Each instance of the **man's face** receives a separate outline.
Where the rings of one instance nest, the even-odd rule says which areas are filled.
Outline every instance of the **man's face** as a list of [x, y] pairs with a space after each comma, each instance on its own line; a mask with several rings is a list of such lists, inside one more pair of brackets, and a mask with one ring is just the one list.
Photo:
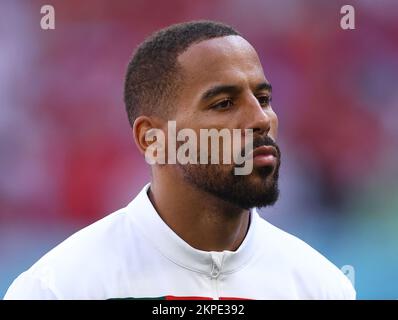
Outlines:
[[[234, 169], [237, 164], [176, 164], [184, 179], [196, 187], [214, 195], [241, 208], [261, 207], [272, 204], [276, 201], [279, 193], [277, 184], [280, 161], [280, 152], [275, 142], [278, 122], [277, 117], [270, 104], [271, 90], [269, 83], [266, 79], [259, 59], [253, 47], [244, 38], [237, 36], [228, 36], [204, 41], [190, 47], [177, 58], [182, 68], [183, 78], [176, 110], [176, 116], [177, 130], [184, 128], [190, 128], [194, 130], [199, 138], [200, 129], [234, 129], [241, 129], [243, 134], [245, 129], [253, 129], [253, 142], [254, 148], [265, 145], [272, 145], [276, 150], [276, 157], [271, 161], [262, 161], [261, 157], [255, 157], [253, 171], [248, 175], [236, 175]], [[245, 139], [242, 144], [238, 146], [238, 150], [244, 150]]]

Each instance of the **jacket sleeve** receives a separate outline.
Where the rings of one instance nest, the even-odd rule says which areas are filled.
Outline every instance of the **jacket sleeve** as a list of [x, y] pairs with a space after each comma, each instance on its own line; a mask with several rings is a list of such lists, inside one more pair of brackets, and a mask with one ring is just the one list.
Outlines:
[[24, 271], [18, 278], [16, 278], [7, 291], [4, 297], [4, 300], [54, 300], [58, 299], [54, 292], [49, 287], [46, 283], [39, 278], [31, 275]]

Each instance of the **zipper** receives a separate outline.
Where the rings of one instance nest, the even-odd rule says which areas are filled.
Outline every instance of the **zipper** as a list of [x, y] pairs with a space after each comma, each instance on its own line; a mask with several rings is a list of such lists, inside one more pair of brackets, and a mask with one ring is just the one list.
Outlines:
[[219, 275], [220, 275], [223, 256], [218, 254], [212, 254], [212, 268], [210, 276], [211, 278], [213, 293], [213, 299], [215, 300], [219, 300], [220, 295], [219, 290]]
[[213, 263], [211, 274], [211, 278], [213, 293], [213, 299], [215, 300], [219, 300], [218, 282], [219, 270], [217, 266]]

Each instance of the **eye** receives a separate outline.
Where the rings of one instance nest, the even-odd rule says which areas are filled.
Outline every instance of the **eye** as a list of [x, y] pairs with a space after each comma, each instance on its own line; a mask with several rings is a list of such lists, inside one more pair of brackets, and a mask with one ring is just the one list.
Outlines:
[[212, 106], [211, 105], [211, 109], [220, 110], [225, 110], [231, 108], [233, 104], [231, 99], [225, 99], [220, 102], [217, 103]]
[[273, 99], [269, 96], [265, 95], [266, 96], [261, 96], [257, 97], [258, 100], [261, 106], [265, 107], [269, 106], [269, 105], [272, 100]]

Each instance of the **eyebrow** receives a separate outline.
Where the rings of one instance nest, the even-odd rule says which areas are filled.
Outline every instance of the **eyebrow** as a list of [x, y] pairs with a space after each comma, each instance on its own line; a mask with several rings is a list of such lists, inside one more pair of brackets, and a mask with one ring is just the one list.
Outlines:
[[[232, 94], [237, 94], [242, 91], [242, 88], [238, 86], [232, 85], [218, 85], [213, 87], [212, 87], [206, 91], [204, 93], [201, 98], [203, 100], [208, 100], [218, 95], [223, 93]], [[272, 92], [272, 86], [269, 82], [265, 82], [258, 84], [255, 89], [255, 91], [267, 90], [271, 92]]]
[[272, 85], [268, 82], [263, 82], [256, 86], [256, 91], [267, 90], [271, 92], [272, 92]]

